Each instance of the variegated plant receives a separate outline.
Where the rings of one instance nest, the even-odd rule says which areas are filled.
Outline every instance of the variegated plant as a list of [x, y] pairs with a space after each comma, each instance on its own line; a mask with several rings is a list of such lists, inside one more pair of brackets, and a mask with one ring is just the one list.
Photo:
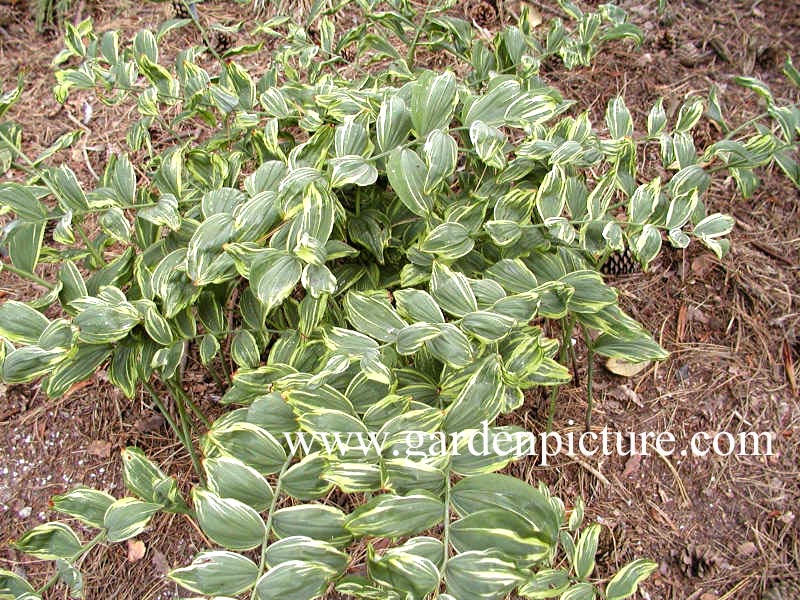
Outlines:
[[[15, 215], [3, 239], [10, 259], [2, 267], [46, 289], [39, 300], [0, 304], [2, 379], [11, 385], [39, 380], [48, 396], [59, 396], [106, 364], [109, 379], [130, 398], [143, 386], [193, 459], [198, 482], [187, 501], [175, 481], [134, 448], [122, 455], [130, 497], [117, 499], [83, 487], [54, 498], [54, 508], [100, 531], [86, 544], [64, 523], [37, 526], [15, 544], [27, 554], [58, 562], [54, 578], [38, 590], [11, 573], [0, 572], [0, 597], [35, 599], [59, 580], [81, 594], [80, 558], [93, 545], [136, 537], [160, 510], [194, 518], [214, 547], [169, 575], [187, 589], [209, 597], [317, 598], [331, 587], [360, 598], [503, 598], [513, 591], [528, 598], [627, 598], [656, 565], [634, 560], [605, 584], [593, 577], [599, 525], [582, 528], [582, 502], [569, 511], [546, 490], [497, 473], [513, 459], [501, 442], [517, 429], [491, 425], [492, 452], [478, 458], [453, 443], [436, 452], [410, 454], [404, 431], [460, 435], [467, 443], [483, 424], [520, 407], [526, 389], [566, 383], [573, 327], [580, 326], [590, 353], [637, 362], [663, 359], [667, 354], [617, 303], [617, 293], [597, 271], [611, 253], [629, 246], [645, 268], [659, 254], [664, 239], [681, 249], [695, 239], [722, 255], [733, 221], [720, 214], [707, 215], [702, 198], [714, 173], [727, 169], [747, 195], [757, 182], [753, 169], [775, 162], [797, 183], [797, 106], [779, 106], [760, 81], [741, 80], [765, 98], [767, 125], [729, 129], [714, 93], [706, 108], [727, 136], [698, 155], [690, 134], [707, 106], [692, 97], [669, 124], [660, 101], [651, 111], [645, 135], [635, 137], [632, 116], [620, 97], [609, 103], [603, 131], [539, 76], [541, 59], [559, 53], [568, 67], [588, 62], [601, 41], [639, 35], [616, 6], [588, 14], [564, 3], [578, 23], [571, 32], [555, 21], [539, 41], [526, 15], [488, 41], [438, 6], [418, 14], [404, 1], [385, 14], [364, 0], [364, 23], [339, 37], [321, 1], [309, 13], [320, 35], [315, 43], [302, 27], [277, 17], [256, 27], [257, 35], [287, 35], [264, 72], [250, 73], [232, 59], [258, 46], [233, 47], [210, 72], [197, 64], [205, 47], [186, 48], [170, 66], [159, 60], [158, 39], [186, 21], [171, 21], [157, 33], [144, 30], [122, 48], [116, 31], [95, 34], [89, 21], [67, 28], [66, 49], [58, 56], [55, 93], [62, 101], [73, 89], [93, 89], [105, 103], [134, 101], [141, 117], [127, 133], [130, 150], [148, 157], [134, 164], [125, 154], [111, 160], [93, 190], [84, 188], [68, 165], [48, 166], [53, 153], [77, 139], [71, 133], [38, 158], [25, 156], [16, 124], [0, 123], [0, 161], [28, 178], [0, 183], [0, 208]], [[221, 402], [234, 408], [211, 424], [182, 385], [183, 370], [189, 355], [198, 357], [226, 391]], [[339, 452], [321, 445], [292, 451], [283, 434], [379, 433], [384, 441], [370, 453]], [[416, 68], [414, 48], [423, 43], [469, 65], [467, 78]], [[378, 57], [390, 61], [389, 68], [351, 80], [337, 74], [342, 51], [355, 43], [365, 63]], [[640, 180], [637, 146], [658, 146], [669, 179]], [[367, 498], [349, 513], [324, 502], [333, 487]], [[201, 121], [211, 128], [203, 140], [185, 139], [178, 130]], [[35, 274], [42, 262], [57, 266], [53, 280]], [[404, 57], [386, 42], [389, 33], [408, 46]], [[0, 99], [0, 114], [20, 95], [14, 89]], [[365, 538], [368, 554], [347, 553]], [[785, 73], [797, 84], [798, 74], [787, 60]], [[44, 243], [47, 222], [53, 222], [52, 242]], [[154, 148], [154, 130], [169, 146]], [[56, 304], [57, 319], [42, 313]], [[256, 561], [240, 553], [257, 549]]]

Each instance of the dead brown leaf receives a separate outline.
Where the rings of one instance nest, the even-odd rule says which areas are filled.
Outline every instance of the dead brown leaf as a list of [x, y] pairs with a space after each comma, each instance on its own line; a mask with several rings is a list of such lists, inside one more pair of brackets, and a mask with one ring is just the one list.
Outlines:
[[684, 341], [686, 327], [687, 317], [687, 307], [685, 303], [682, 303], [679, 308], [677, 322], [676, 331], [677, 341], [680, 342]]
[[104, 440], [92, 440], [87, 447], [87, 451], [90, 455], [95, 456], [101, 458], [108, 458], [111, 453], [111, 442]]
[[692, 260], [691, 267], [692, 272], [699, 278], [703, 278], [714, 269], [717, 263], [716, 259], [708, 253], [700, 255]]
[[797, 383], [794, 370], [794, 364], [791, 349], [788, 342], [784, 339], [783, 346], [783, 360], [787, 378], [794, 395], [798, 395]]
[[632, 454], [626, 462], [622, 475], [624, 477], [629, 477], [634, 474], [637, 473], [641, 464], [643, 454], [636, 454]]
[[130, 562], [136, 562], [140, 560], [145, 556], [146, 552], [146, 548], [145, 544], [141, 541], [136, 539], [128, 539], [127, 544], [128, 549], [127, 560]]
[[151, 554], [151, 561], [154, 567], [158, 573], [164, 575], [170, 571], [171, 567], [169, 563], [163, 553], [156, 549], [152, 549]]

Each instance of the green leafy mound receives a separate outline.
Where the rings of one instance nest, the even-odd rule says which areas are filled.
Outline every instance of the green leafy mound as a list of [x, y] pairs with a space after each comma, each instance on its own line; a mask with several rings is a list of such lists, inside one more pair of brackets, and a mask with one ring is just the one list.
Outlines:
[[[35, 160], [22, 153], [19, 126], [0, 123], [0, 160], [27, 173], [28, 181], [0, 183], [0, 207], [16, 217], [4, 240], [11, 261], [3, 267], [48, 289], [37, 301], [0, 304], [2, 380], [9, 384], [35, 381], [54, 398], [106, 365], [110, 381], [131, 398], [143, 385], [193, 459], [198, 482], [187, 501], [175, 481], [133, 447], [122, 454], [130, 497], [119, 499], [84, 487], [54, 498], [54, 508], [101, 532], [85, 545], [65, 523], [37, 526], [16, 543], [18, 549], [59, 565], [55, 577], [81, 595], [80, 558], [96, 543], [125, 541], [141, 534], [158, 511], [186, 514], [216, 546], [169, 575], [183, 587], [209, 597], [317, 598], [331, 587], [359, 598], [502, 599], [514, 590], [527, 598], [626, 599], [655, 568], [651, 561], [634, 560], [603, 586], [593, 578], [600, 525], [584, 526], [581, 500], [570, 511], [546, 490], [495, 472], [513, 460], [506, 440], [520, 429], [492, 423], [521, 406], [525, 389], [567, 383], [572, 328], [580, 326], [591, 353], [637, 362], [665, 359], [666, 353], [638, 323], [619, 309], [616, 291], [598, 273], [610, 254], [628, 248], [645, 269], [659, 254], [664, 239], [679, 249], [696, 239], [720, 256], [727, 250], [732, 218], [706, 212], [703, 197], [715, 172], [726, 168], [746, 195], [757, 185], [754, 168], [775, 162], [797, 183], [797, 106], [779, 107], [762, 83], [741, 80], [764, 97], [776, 125], [737, 141], [712, 93], [707, 112], [731, 134], [698, 156], [690, 133], [706, 109], [700, 98], [689, 98], [670, 127], [660, 100], [650, 112], [645, 136], [634, 138], [633, 118], [620, 97], [608, 104], [604, 133], [539, 76], [540, 61], [557, 53], [569, 68], [589, 62], [604, 41], [640, 36], [616, 6], [588, 14], [563, 4], [578, 23], [572, 32], [554, 20], [544, 41], [534, 37], [526, 16], [488, 42], [438, 6], [419, 14], [403, 3], [382, 14], [363, 1], [364, 22], [337, 38], [333, 22], [317, 2], [308, 23], [317, 22], [318, 44], [301, 27], [276, 17], [255, 30], [271, 36], [284, 26], [286, 41], [262, 73], [251, 74], [232, 58], [258, 50], [251, 45], [228, 49], [215, 74], [198, 66], [205, 47], [186, 48], [169, 67], [159, 63], [159, 39], [187, 21], [170, 21], [156, 34], [144, 29], [123, 49], [115, 31], [96, 36], [89, 21], [67, 28], [66, 47], [55, 63], [80, 63], [57, 71], [56, 96], [63, 100], [74, 89], [93, 89], [108, 103], [135, 101], [140, 118], [127, 133], [130, 150], [148, 156], [135, 164], [124, 154], [110, 161], [95, 189], [85, 190], [69, 166], [46, 167], [53, 154], [78, 139], [71, 133]], [[183, 368], [195, 356], [227, 390], [221, 402], [233, 408], [211, 424], [182, 387]], [[294, 449], [286, 435], [370, 434], [375, 431], [382, 442], [368, 452], [330, 448], [316, 439], [310, 448]], [[469, 65], [467, 78], [414, 68], [415, 49], [422, 42]], [[385, 72], [348, 81], [337, 74], [343, 50], [355, 44], [363, 57], [391, 61]], [[638, 144], [658, 146], [669, 180], [641, 181]], [[0, 597], [31, 600], [41, 594], [16, 575], [0, 571]], [[333, 488], [365, 497], [350, 513], [325, 501]], [[485, 457], [463, 452], [486, 421], [492, 444]], [[435, 451], [409, 446], [408, 431], [454, 442]], [[214, 129], [204, 140], [183, 139], [175, 130], [198, 121]], [[39, 263], [58, 264], [58, 278], [52, 282], [34, 274]], [[394, 35], [410, 49], [404, 58], [386, 41]], [[347, 553], [362, 538], [368, 540], [366, 558]], [[0, 114], [18, 99], [19, 89], [3, 95]], [[552, 321], [563, 333], [560, 342], [544, 336]], [[154, 151], [155, 131], [175, 144]], [[59, 305], [62, 317], [49, 320], [41, 311]], [[193, 442], [193, 427], [201, 434], [202, 463]], [[260, 561], [239, 553], [260, 548]], [[154, 382], [170, 391], [166, 405]], [[799, 79], [788, 61], [787, 76]]]

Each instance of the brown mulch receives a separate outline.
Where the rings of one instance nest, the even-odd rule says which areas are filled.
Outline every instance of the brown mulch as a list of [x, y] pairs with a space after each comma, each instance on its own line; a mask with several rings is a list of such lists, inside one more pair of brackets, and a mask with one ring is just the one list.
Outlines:
[[[587, 501], [587, 517], [605, 524], [597, 575], [604, 577], [633, 557], [651, 557], [659, 563], [658, 573], [643, 586], [642, 597], [663, 600], [757, 600], [780, 583], [800, 585], [800, 401], [791, 381], [800, 379], [800, 195], [780, 173], [763, 172], [762, 185], [750, 200], [742, 200], [731, 181], [716, 179], [707, 199], [709, 208], [734, 215], [737, 221], [731, 254], [719, 261], [697, 245], [684, 252], [667, 249], [650, 271], [613, 279], [625, 308], [651, 331], [672, 354], [668, 360], [628, 380], [610, 374], [596, 361], [594, 427], [626, 431], [672, 431], [683, 448], [695, 432], [775, 431], [773, 457], [581, 457], [580, 462], [561, 455], [553, 466], [540, 467], [533, 458], [512, 464], [508, 471], [531, 482], [543, 480], [568, 502], [579, 494]], [[701, 0], [669, 2], [661, 15], [652, 3], [621, 2], [648, 36], [641, 50], [615, 43], [601, 50], [592, 67], [566, 72], [551, 64], [544, 76], [601, 124], [608, 99], [622, 92], [641, 132], [651, 104], [661, 95], [671, 118], [687, 95], [705, 95], [716, 84], [730, 123], [740, 123], [764, 110], [755, 95], [732, 84], [732, 76], [746, 74], [765, 80], [779, 98], [797, 102], [799, 94], [779, 73], [784, 55], [800, 48], [800, 11], [792, 0], [712, 3]], [[117, 394], [101, 372], [85, 387], [58, 401], [46, 401], [36, 385], [0, 387], [0, 567], [22, 570], [39, 582], [47, 577], [47, 566], [27, 560], [3, 544], [32, 526], [57, 517], [48, 507], [48, 497], [81, 483], [122, 495], [118, 449], [128, 444], [140, 445], [186, 488], [189, 462], [143, 395], [131, 401]], [[86, 94], [73, 94], [63, 108], [53, 99], [50, 61], [63, 42], [37, 33], [23, 8], [0, 1], [0, 79], [9, 84], [20, 70], [27, 74], [24, 97], [9, 116], [23, 123], [26, 149], [35, 155], [62, 134], [80, 126], [86, 133], [76, 149], [60, 153], [84, 181], [91, 181], [121, 144], [126, 126], [138, 118], [134, 108], [102, 106]], [[168, 568], [186, 564], [204, 544], [203, 536], [181, 517], [162, 516], [140, 539], [147, 546], [144, 558], [130, 563], [125, 545], [106, 545], [93, 552], [85, 563], [87, 598], [174, 598], [178, 591], [161, 577]], [[155, 28], [168, 16], [169, 4], [114, 2], [80, 4], [84, 17], [91, 13], [99, 30], [121, 29], [122, 39], [144, 26]], [[585, 356], [580, 342], [576, 384], [564, 387], [559, 397], [555, 430], [579, 430], [586, 407]], [[477, 1], [464, 3], [463, 12], [491, 32], [519, 8], [519, 1], [493, 2], [491, 11]], [[548, 398], [536, 391], [512, 420], [534, 431], [544, 428]], [[252, 20], [246, 9], [221, 0], [202, 4], [209, 20]], [[38, 291], [6, 272], [0, 273], [0, 299], [30, 298]], [[179, 31], [167, 38], [167, 57], [193, 40], [191, 31]], [[197, 380], [190, 385], [194, 396], [206, 398], [219, 392], [209, 383]], [[529, 4], [546, 21], [560, 12], [552, 4], [534, 1]], [[712, 128], [695, 131], [698, 147], [720, 136]], [[93, 119], [82, 125], [86, 102], [92, 105]], [[65, 598], [63, 590], [49, 592], [48, 598]]]

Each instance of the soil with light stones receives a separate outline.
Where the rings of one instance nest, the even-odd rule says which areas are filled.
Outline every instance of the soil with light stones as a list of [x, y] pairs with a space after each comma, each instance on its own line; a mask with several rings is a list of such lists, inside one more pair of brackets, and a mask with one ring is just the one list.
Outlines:
[[[793, 382], [800, 379], [800, 194], [778, 173], [765, 172], [755, 196], [743, 201], [730, 181], [716, 180], [706, 201], [711, 209], [732, 214], [737, 221], [731, 253], [720, 262], [698, 246], [685, 251], [666, 250], [649, 272], [609, 279], [619, 290], [623, 307], [653, 332], [672, 354], [668, 360], [629, 379], [613, 375], [595, 362], [593, 430], [672, 432], [677, 439], [674, 456], [600, 456], [572, 458], [562, 453], [544, 467], [533, 457], [512, 464], [507, 471], [530, 482], [543, 481], [568, 501], [580, 495], [587, 501], [587, 517], [605, 523], [597, 574], [604, 577], [633, 557], [652, 557], [660, 570], [641, 587], [640, 597], [656, 600], [799, 599], [800, 595], [800, 404]], [[741, 123], [764, 110], [755, 95], [733, 85], [732, 76], [746, 74], [762, 79], [784, 100], [797, 103], [799, 94], [779, 73], [785, 54], [800, 49], [800, 9], [792, 0], [708, 3], [704, 0], [669, 2], [660, 14], [655, 3], [621, 2], [647, 36], [642, 49], [616, 43], [603, 49], [591, 67], [567, 72], [556, 62], [545, 65], [544, 76], [601, 124], [607, 100], [622, 92], [640, 131], [650, 106], [661, 95], [673, 115], [684, 98], [718, 86], [729, 123]], [[36, 385], [0, 387], [0, 567], [23, 572], [39, 583], [47, 579], [48, 567], [19, 555], [5, 543], [55, 515], [48, 506], [49, 497], [81, 483], [121, 495], [119, 449], [129, 444], [141, 447], [189, 488], [189, 461], [145, 396], [129, 401], [112, 388], [103, 371], [63, 399], [48, 402]], [[26, 3], [0, 0], [0, 79], [8, 83], [24, 72], [26, 85], [22, 100], [8, 115], [23, 125], [25, 148], [35, 155], [64, 133], [81, 127], [86, 133], [75, 148], [58, 154], [87, 182], [102, 171], [108, 156], [124, 147], [125, 127], [138, 117], [130, 106], [108, 107], [77, 93], [62, 107], [53, 100], [51, 59], [63, 45], [59, 34], [36, 32]], [[142, 558], [125, 545], [100, 546], [84, 562], [86, 598], [152, 599], [180, 597], [179, 591], [162, 577], [170, 568], [187, 563], [207, 542], [188, 520], [162, 514], [139, 539], [147, 550]], [[169, 4], [110, 0], [104, 3], [74, 2], [82, 17], [93, 16], [98, 30], [119, 29], [128, 35], [143, 27], [155, 28], [169, 16]], [[682, 456], [693, 434], [774, 431], [774, 457]], [[585, 345], [576, 339], [577, 371], [574, 383], [561, 389], [553, 429], [580, 435], [587, 405]], [[521, 1], [472, 0], [457, 8], [490, 32], [519, 11]], [[544, 392], [531, 391], [523, 408], [503, 421], [542, 432], [549, 402]], [[208, 22], [253, 22], [246, 7], [219, 0], [201, 4], [201, 17]], [[189, 362], [187, 390], [214, 416], [220, 390]], [[28, 299], [41, 292], [7, 272], [0, 272], [0, 300]], [[162, 52], [168, 57], [196, 38], [186, 29], [169, 34]], [[528, 6], [545, 21], [561, 14], [555, 3], [535, 1]], [[721, 135], [707, 126], [694, 132], [699, 147]], [[53, 588], [46, 598], [66, 598], [65, 589]], [[660, 174], [650, 159], [645, 175]], [[259, 64], [256, 56], [244, 60], [247, 66]], [[338, 17], [350, 25], [347, 11]], [[92, 119], [83, 124], [89, 105]], [[431, 67], [442, 66], [432, 55]]]

